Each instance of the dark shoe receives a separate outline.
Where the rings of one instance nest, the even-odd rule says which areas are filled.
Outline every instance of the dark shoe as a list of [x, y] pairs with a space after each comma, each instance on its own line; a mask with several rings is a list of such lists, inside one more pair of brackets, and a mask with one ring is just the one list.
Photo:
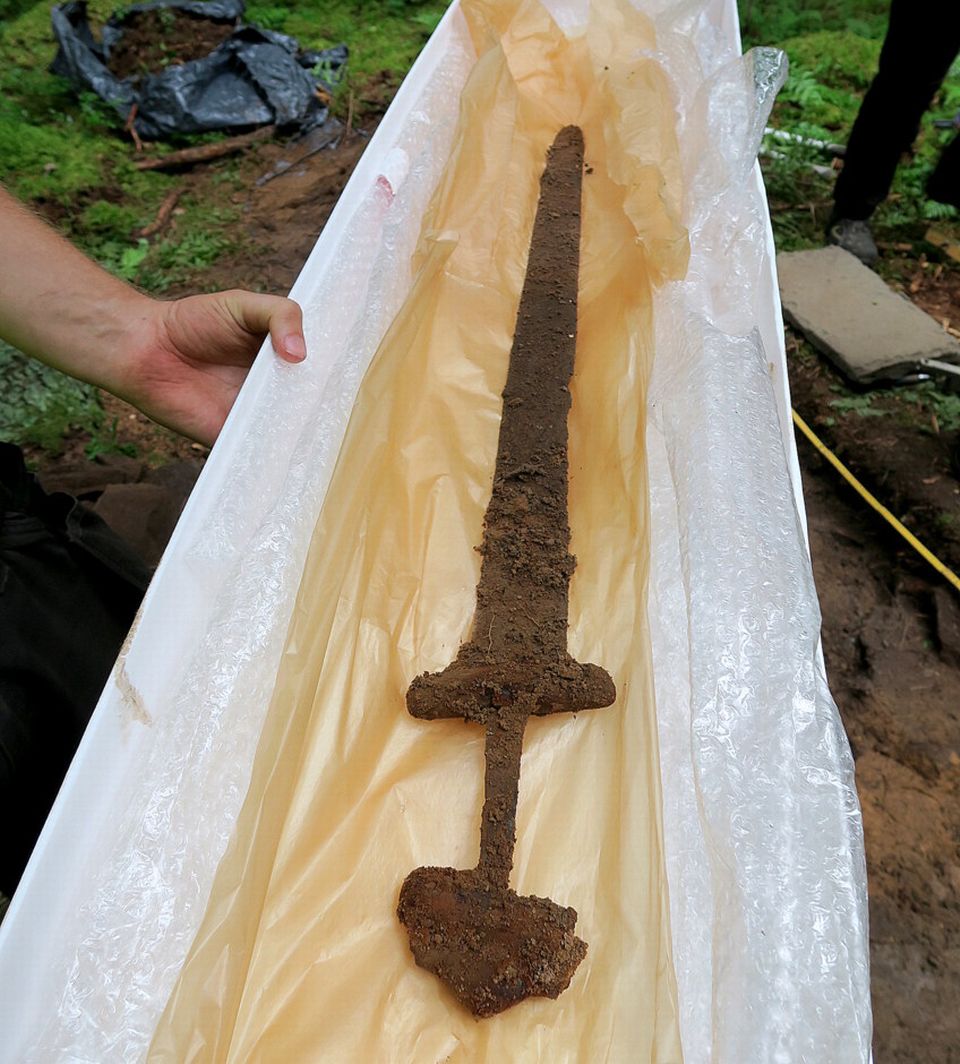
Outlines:
[[868, 222], [864, 220], [838, 219], [828, 226], [827, 239], [829, 244], [838, 246], [853, 254], [866, 265], [871, 266], [880, 256]]

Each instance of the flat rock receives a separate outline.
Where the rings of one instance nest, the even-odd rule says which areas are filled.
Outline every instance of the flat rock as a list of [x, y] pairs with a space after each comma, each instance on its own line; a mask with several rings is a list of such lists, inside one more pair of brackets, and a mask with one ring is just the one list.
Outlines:
[[43, 487], [49, 492], [64, 492], [78, 498], [84, 498], [101, 493], [109, 484], [137, 482], [143, 473], [143, 463], [122, 455], [112, 456], [99, 456], [95, 461], [83, 458], [70, 462], [61, 462], [41, 475], [40, 479]]
[[182, 505], [190, 495], [202, 469], [204, 463], [198, 459], [185, 459], [171, 462], [157, 468], [149, 470], [143, 478], [145, 482], [161, 486], [172, 492], [180, 498]]
[[95, 512], [138, 552], [149, 566], [156, 565], [176, 524], [184, 502], [183, 496], [157, 484], [143, 483], [110, 484], [100, 496], [94, 507]]
[[143, 473], [144, 465], [140, 460], [123, 454], [101, 454], [95, 455], [94, 464], [113, 475], [115, 482], [119, 483], [136, 482]]
[[842, 248], [832, 246], [808, 251], [782, 253], [776, 256], [784, 318], [839, 367], [842, 372], [856, 382], [869, 383], [884, 380], [897, 380], [928, 357], [960, 362], [960, 346], [928, 315], [890, 287], [875, 273]]

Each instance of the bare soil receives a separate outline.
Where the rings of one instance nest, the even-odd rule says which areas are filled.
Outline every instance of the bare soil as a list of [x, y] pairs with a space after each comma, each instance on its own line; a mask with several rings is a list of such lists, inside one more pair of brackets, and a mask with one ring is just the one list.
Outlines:
[[919, 259], [901, 267], [905, 279], [899, 286], [910, 298], [955, 336], [960, 336], [960, 268], [948, 262], [934, 262], [921, 255]]
[[139, 78], [174, 64], [180, 64], [206, 57], [234, 32], [234, 24], [229, 22], [220, 22], [170, 9], [136, 12], [125, 22], [123, 35], [109, 57], [108, 68], [120, 78]]
[[869, 410], [841, 410], [836, 404], [850, 393], [844, 378], [824, 359], [802, 352], [798, 337], [788, 329], [788, 357], [793, 404], [799, 413], [881, 501], [887, 506], [949, 566], [960, 570], [960, 432], [940, 426], [935, 414], [921, 402], [904, 405], [897, 390], [871, 393]]
[[220, 257], [203, 276], [204, 287], [210, 291], [233, 287], [241, 287], [274, 294], [287, 294], [331, 213], [352, 171], [368, 142], [371, 129], [346, 133], [339, 146], [318, 152], [260, 186], [255, 181], [270, 171], [279, 159], [297, 159], [302, 154], [296, 145], [272, 140], [248, 155], [243, 164], [245, 187], [233, 196], [233, 203], [242, 209], [241, 234], [246, 238], [239, 249]]
[[828, 677], [854, 750], [866, 839], [870, 917], [875, 1061], [879, 1064], [953, 1064], [960, 1059], [960, 725], [960, 602], [923, 563], [918, 561], [802, 438], [799, 443], [815, 576], [823, 614], [823, 641]]

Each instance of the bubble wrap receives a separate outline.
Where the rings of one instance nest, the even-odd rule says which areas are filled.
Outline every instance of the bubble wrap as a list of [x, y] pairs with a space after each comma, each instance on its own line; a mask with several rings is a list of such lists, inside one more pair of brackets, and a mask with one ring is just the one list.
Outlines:
[[[320, 387], [312, 380], [310, 359], [293, 373], [279, 363], [272, 368], [208, 518], [193, 531], [184, 565], [206, 584], [219, 588], [204, 635], [168, 712], [158, 716], [151, 753], [126, 797], [115, 841], [98, 874], [95, 892], [80, 909], [59, 963], [62, 992], [23, 1060], [94, 1064], [141, 1061], [202, 916], [214, 874], [235, 823], [272, 690], [307, 549], [362, 375], [408, 290], [419, 221], [448, 154], [457, 119], [455, 102], [470, 64], [465, 37], [455, 36], [451, 49], [432, 78], [388, 160], [391, 171], [373, 185], [333, 250], [335, 298], [320, 275], [299, 291], [309, 351], [326, 350], [331, 369]], [[268, 494], [255, 509], [248, 506], [250, 483]], [[264, 482], [254, 476], [263, 467], [281, 474]]]
[[655, 308], [657, 346], [647, 435], [652, 513], [651, 583], [648, 610], [652, 628], [671, 915], [685, 1060], [703, 1062], [868, 1061], [871, 1035], [865, 865], [861, 822], [849, 746], [824, 676], [819, 646], [820, 617], [800, 515], [795, 507], [771, 371], [756, 322], [762, 273], [769, 268], [765, 204], [750, 179], [766, 118], [786, 70], [781, 54], [768, 50], [704, 65], [713, 72], [698, 85], [687, 37], [659, 35], [680, 98], [691, 259], [687, 279], [658, 291]]
[[[819, 616], [803, 534], [788, 471], [778, 404], [757, 322], [769, 289], [768, 223], [753, 173], [761, 129], [784, 72], [778, 53], [738, 57], [735, 5], [714, 0], [636, 0], [657, 21], [658, 58], [672, 80], [679, 120], [692, 255], [687, 280], [660, 289], [655, 307], [657, 347], [648, 432], [652, 520], [649, 612], [653, 643], [673, 945], [687, 1064], [858, 1061], [869, 1059], [870, 1026], [863, 843], [849, 750], [825, 682], [818, 646]], [[308, 347], [326, 355], [295, 370], [275, 363], [250, 379], [230, 460], [213, 455], [178, 566], [208, 600], [192, 653], [176, 666], [169, 706], [157, 714], [143, 761], [117, 790], [117, 823], [109, 830], [93, 880], [50, 962], [28, 1042], [0, 1045], [0, 1061], [89, 1062], [141, 1060], [204, 910], [214, 873], [234, 826], [278, 665], [305, 554], [363, 371], [407, 291], [419, 220], [446, 158], [457, 118], [456, 100], [473, 58], [455, 11], [443, 30], [446, 51], [405, 122], [400, 142], [320, 265], [309, 263], [294, 293], [304, 305]], [[550, 4], [573, 33], [588, 0]]]

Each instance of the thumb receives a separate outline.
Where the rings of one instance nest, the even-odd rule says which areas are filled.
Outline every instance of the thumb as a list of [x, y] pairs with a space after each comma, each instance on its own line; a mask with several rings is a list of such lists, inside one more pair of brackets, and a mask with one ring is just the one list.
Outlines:
[[225, 308], [237, 324], [246, 331], [261, 338], [269, 332], [276, 353], [284, 360], [293, 363], [301, 362], [306, 356], [306, 347], [303, 331], [301, 307], [295, 302], [283, 297], [259, 294], [241, 290], [233, 290], [222, 293], [221, 298]]

